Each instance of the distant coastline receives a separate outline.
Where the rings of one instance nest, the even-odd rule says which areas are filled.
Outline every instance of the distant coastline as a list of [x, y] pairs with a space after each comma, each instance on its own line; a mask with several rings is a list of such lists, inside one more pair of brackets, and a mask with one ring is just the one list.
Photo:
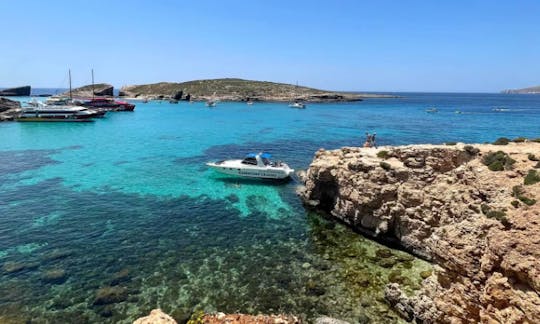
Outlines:
[[531, 87], [524, 88], [518, 89], [507, 89], [502, 91], [502, 93], [507, 94], [540, 94], [540, 86], [533, 86]]

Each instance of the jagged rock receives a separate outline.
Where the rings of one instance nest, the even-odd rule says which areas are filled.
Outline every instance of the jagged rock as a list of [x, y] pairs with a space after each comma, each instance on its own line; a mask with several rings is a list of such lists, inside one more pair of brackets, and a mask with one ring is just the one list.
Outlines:
[[175, 324], [177, 323], [173, 318], [166, 314], [160, 309], [155, 309], [151, 311], [151, 312], [148, 316], [142, 317], [134, 321], [133, 324]]
[[[319, 150], [305, 176], [305, 187], [298, 191], [306, 206], [321, 210], [366, 234], [400, 243], [405, 250], [441, 265], [432, 275], [425, 273], [422, 290], [416, 295], [410, 298], [396, 291], [395, 286], [388, 287], [387, 300], [408, 320], [416, 319], [426, 322], [446, 322], [495, 321], [507, 323], [528, 322], [540, 322], [540, 204], [512, 206], [512, 201], [516, 200], [513, 187], [523, 184], [523, 178], [536, 162], [527, 159], [528, 154], [540, 155], [540, 143], [513, 143], [503, 146], [458, 144], [454, 146], [420, 145], [378, 148], [344, 148], [333, 151]], [[513, 170], [492, 172], [482, 162], [482, 157], [489, 152], [503, 150], [516, 161]], [[524, 195], [531, 198], [540, 197], [540, 182], [527, 187]], [[384, 267], [391, 267], [392, 258], [379, 251], [377, 262]]]
[[0, 112], [4, 112], [11, 109], [17, 109], [21, 107], [21, 105], [19, 101], [12, 100], [5, 98], [0, 98]]
[[30, 96], [31, 92], [31, 87], [29, 86], [21, 86], [23, 87], [7, 88], [9, 89], [0, 90], [0, 96]]
[[[87, 85], [78, 88], [72, 89], [71, 93], [73, 97], [86, 98], [90, 98], [94, 95], [95, 96], [114, 96], [114, 88], [112, 85], [104, 83], [99, 83], [101, 84]], [[68, 91], [61, 94], [65, 96], [69, 95], [69, 91]], [[92, 95], [92, 88], [94, 93]]]

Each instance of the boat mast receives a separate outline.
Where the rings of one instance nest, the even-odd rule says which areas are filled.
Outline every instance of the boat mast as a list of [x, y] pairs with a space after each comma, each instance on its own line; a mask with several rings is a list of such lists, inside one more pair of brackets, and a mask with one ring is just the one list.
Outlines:
[[68, 72], [69, 70], [68, 74], [69, 72], [69, 94], [71, 100], [72, 98], [72, 90], [71, 75], [71, 71], [69, 68]]
[[95, 96], [94, 91], [94, 72], [92, 68], [91, 72], [92, 76], [92, 99], [94, 99], [94, 94]]

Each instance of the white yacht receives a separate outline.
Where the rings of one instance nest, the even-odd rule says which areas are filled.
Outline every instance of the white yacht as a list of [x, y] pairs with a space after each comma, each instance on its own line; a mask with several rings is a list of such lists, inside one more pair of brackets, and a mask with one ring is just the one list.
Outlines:
[[23, 107], [20, 114], [16, 119], [17, 121], [26, 122], [58, 121], [74, 121], [78, 122], [83, 121], [92, 121], [92, 117], [96, 117], [99, 113], [93, 110], [78, 106], [47, 105], [40, 102], [38, 104], [27, 107]]
[[227, 160], [207, 163], [206, 165], [215, 170], [222, 173], [237, 176], [253, 178], [272, 179], [284, 179], [289, 177], [294, 173], [294, 169], [291, 169], [287, 164], [280, 161], [274, 162], [270, 161], [271, 155], [268, 153], [250, 153], [242, 160], [239, 159], [235, 160]]
[[293, 102], [295, 103], [291, 103], [290, 102], [289, 107], [294, 108], [301, 109], [305, 109], [306, 107], [307, 106], [303, 103], [299, 102]]

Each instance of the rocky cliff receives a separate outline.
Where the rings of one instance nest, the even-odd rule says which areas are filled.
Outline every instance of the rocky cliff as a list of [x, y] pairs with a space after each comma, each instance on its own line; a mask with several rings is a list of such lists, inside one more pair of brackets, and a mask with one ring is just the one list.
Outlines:
[[21, 105], [19, 101], [16, 101], [5, 98], [0, 98], [0, 121], [11, 120], [19, 113], [19, 109], [21, 108]]
[[29, 86], [23, 86], [21, 87], [10, 88], [6, 89], [0, 90], [0, 96], [30, 96], [31, 92], [31, 87]]
[[[113, 91], [114, 89], [112, 85], [104, 83], [99, 83], [101, 84], [87, 85], [78, 88], [72, 89], [72, 96], [78, 98], [90, 98], [93, 96], [92, 91], [93, 90], [95, 96], [112, 96], [114, 95]], [[69, 91], [66, 92], [61, 95], [69, 96]]]
[[305, 175], [305, 186], [298, 190], [306, 205], [323, 211], [363, 233], [386, 241], [391, 240], [413, 253], [437, 264], [441, 267], [424, 281], [422, 290], [415, 296], [405, 296], [396, 284], [387, 287], [387, 299], [407, 320], [450, 323], [486, 322], [495, 323], [540, 323], [540, 202], [536, 202], [540, 197], [540, 143], [527, 142], [504, 145], [467, 145], [445, 146], [425, 145], [372, 148], [344, 148], [333, 151], [319, 150]]
[[244, 101], [248, 100], [257, 101], [269, 101], [286, 102], [295, 100], [299, 100], [307, 102], [329, 102], [352, 101], [359, 101], [365, 98], [380, 97], [393, 97], [383, 95], [350, 93], [325, 91], [316, 89], [288, 84], [270, 82], [235, 79], [215, 79], [211, 80], [200, 80], [177, 83], [164, 82], [154, 84], [123, 86], [120, 91], [120, 96], [133, 97], [174, 97], [181, 93], [185, 96], [190, 94], [192, 100], [201, 100]]

